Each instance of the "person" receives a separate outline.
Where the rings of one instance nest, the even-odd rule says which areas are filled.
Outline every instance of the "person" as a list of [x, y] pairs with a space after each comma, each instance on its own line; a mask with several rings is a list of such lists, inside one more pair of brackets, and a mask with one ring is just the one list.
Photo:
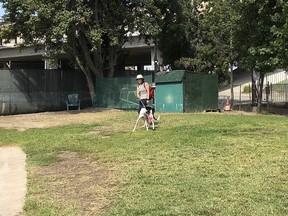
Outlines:
[[146, 107], [149, 102], [148, 100], [149, 96], [149, 85], [146, 81], [145, 83], [144, 77], [140, 74], [138, 74], [136, 78], [136, 80], [138, 83], [138, 85], [136, 89], [136, 97], [140, 99], [139, 102], [138, 113], [140, 113], [141, 108]]

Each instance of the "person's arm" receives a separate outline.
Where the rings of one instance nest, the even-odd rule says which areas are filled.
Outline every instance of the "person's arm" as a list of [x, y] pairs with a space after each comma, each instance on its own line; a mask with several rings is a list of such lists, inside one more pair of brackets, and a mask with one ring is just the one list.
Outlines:
[[151, 99], [149, 97], [149, 90], [150, 88], [148, 83], [145, 83], [145, 86], [147, 94], [148, 95], [147, 100]]
[[139, 92], [139, 88], [137, 86], [136, 89], [136, 94], [137, 98], [140, 98]]

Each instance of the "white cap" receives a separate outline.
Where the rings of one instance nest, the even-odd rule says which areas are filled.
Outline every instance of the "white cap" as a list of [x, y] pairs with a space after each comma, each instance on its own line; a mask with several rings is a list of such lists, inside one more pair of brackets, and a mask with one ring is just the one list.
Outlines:
[[144, 77], [140, 74], [138, 74], [136, 78], [136, 80], [140, 79], [144, 79]]

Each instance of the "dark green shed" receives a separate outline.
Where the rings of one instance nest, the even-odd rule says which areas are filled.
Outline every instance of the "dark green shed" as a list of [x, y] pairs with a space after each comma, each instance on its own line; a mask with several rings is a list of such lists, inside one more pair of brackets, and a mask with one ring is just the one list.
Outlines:
[[163, 75], [156, 76], [155, 83], [156, 81], [156, 91], [155, 96], [156, 112], [200, 112], [206, 110], [218, 110], [218, 79], [217, 75], [212, 75], [198, 74], [192, 73], [182, 70], [175, 70]]

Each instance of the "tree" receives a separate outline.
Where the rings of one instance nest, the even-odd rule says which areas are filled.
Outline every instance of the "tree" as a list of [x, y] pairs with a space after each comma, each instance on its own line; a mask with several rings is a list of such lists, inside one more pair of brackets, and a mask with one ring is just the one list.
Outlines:
[[264, 78], [265, 74], [273, 71], [277, 68], [282, 66], [281, 62], [287, 61], [287, 55], [280, 60], [279, 56], [281, 55], [281, 49], [278, 50], [275, 46], [275, 44], [281, 44], [275, 40], [275, 35], [278, 32], [274, 30], [276, 26], [281, 28], [286, 25], [282, 19], [282, 23], [277, 19], [277, 15], [282, 14], [282, 9], [277, 0], [252, 0], [243, 3], [242, 11], [241, 28], [240, 34], [245, 37], [246, 42], [243, 43], [245, 48], [248, 51], [241, 57], [241, 61], [244, 68], [258, 74], [257, 87], [257, 100], [258, 112], [262, 111], [261, 110], [262, 98], [262, 94], [264, 82]]
[[235, 63], [237, 55], [237, 48], [234, 43], [236, 32], [237, 22], [239, 15], [236, 10], [239, 5], [239, 0], [228, 0], [226, 1], [220, 0], [208, 2], [197, 0], [192, 1], [188, 0], [183, 1], [177, 0], [163, 0], [161, 7], [163, 16], [162, 25], [162, 31], [159, 36], [160, 40], [160, 49], [163, 55], [164, 63], [172, 63], [175, 68], [183, 68], [200, 73], [216, 72], [219, 76], [221, 82], [226, 80], [229, 76], [228, 69]]
[[195, 35], [197, 30], [196, 25], [196, 17], [192, 14], [193, 8], [190, 0], [159, 0], [155, 2], [155, 6], [160, 9], [161, 19], [157, 20], [161, 28], [161, 30], [157, 36], [159, 40], [159, 48], [162, 54], [164, 64], [171, 64], [173, 68], [186, 67], [185, 69], [194, 70], [190, 63], [195, 56], [195, 45], [194, 40], [196, 39]]
[[235, 66], [238, 65], [239, 50], [238, 43], [238, 23], [240, 18], [239, 9], [242, 3], [238, 0], [219, 0], [207, 3], [207, 9], [197, 15], [199, 18], [200, 37], [199, 44], [197, 47], [196, 57], [199, 63], [198, 68], [203, 71], [209, 71], [218, 74], [219, 80], [220, 82], [224, 82], [228, 78], [230, 78], [231, 100], [231, 107], [233, 107], [234, 100], [233, 83], [233, 71]]
[[288, 38], [288, 3], [287, 1], [279, 0], [276, 5], [277, 9], [272, 15], [271, 18], [274, 23], [275, 24], [271, 27], [271, 31], [273, 36], [272, 42], [272, 46], [277, 56], [275, 64], [276, 62], [280, 67], [285, 68], [287, 69], [288, 65], [288, 42], [287, 44]]
[[118, 56], [122, 46], [129, 38], [129, 34], [137, 31], [144, 36], [148, 35], [153, 36], [158, 29], [155, 23], [154, 19], [158, 11], [154, 10], [153, 1], [129, 0], [60, 0], [62, 1], [54, 0], [49, 1], [43, 0], [1, 0], [6, 11], [4, 18], [4, 22], [11, 24], [3, 31], [3, 37], [10, 39], [20, 36], [24, 41], [23, 46], [45, 44], [47, 57], [52, 58], [56, 57], [60, 52], [65, 52], [72, 63], [84, 73], [86, 77], [92, 101], [95, 96], [95, 78], [105, 76], [112, 77], [114, 73], [114, 68]]
[[[231, 101], [233, 104], [233, 75], [232, 71], [235, 66], [242, 70], [259, 73], [258, 98], [257, 97], [258, 110], [260, 111], [262, 100], [262, 94], [264, 74], [272, 71], [278, 67], [287, 67], [287, 55], [288, 47], [286, 42], [288, 38], [288, 18], [287, 14], [288, 8], [287, 2], [282, 0], [251, 0], [247, 1], [239, 0], [219, 0], [203, 2], [199, 0], [187, 1], [168, 0], [161, 2], [166, 2], [170, 17], [164, 19], [164, 30], [161, 34], [166, 35], [166, 40], [163, 44], [164, 49], [178, 57], [173, 59], [164, 52], [164, 59], [171, 59], [178, 63], [178, 66], [191, 69], [198, 72], [207, 73], [208, 71], [217, 73], [221, 82], [230, 77], [231, 91]], [[175, 46], [175, 41], [180, 38], [180, 44], [184, 44], [185, 49], [184, 53], [182, 46]], [[188, 2], [192, 3], [194, 10], [187, 6]], [[173, 7], [167, 3], [176, 2]], [[174, 15], [177, 9], [180, 14]], [[180, 49], [183, 52], [176, 52]]]

